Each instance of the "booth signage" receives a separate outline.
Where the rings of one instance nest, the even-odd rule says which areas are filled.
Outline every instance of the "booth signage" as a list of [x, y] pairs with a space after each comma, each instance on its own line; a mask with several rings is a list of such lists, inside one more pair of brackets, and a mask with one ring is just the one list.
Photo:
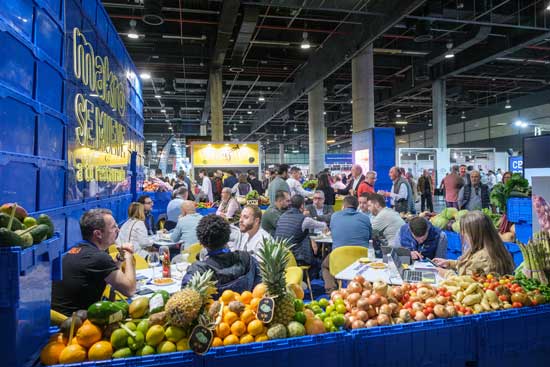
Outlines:
[[192, 143], [192, 158], [193, 166], [198, 167], [202, 166], [205, 167], [256, 167], [259, 165], [259, 147], [257, 143], [244, 143], [240, 144], [230, 143]]
[[523, 173], [523, 156], [514, 156], [509, 158], [509, 170], [513, 173]]

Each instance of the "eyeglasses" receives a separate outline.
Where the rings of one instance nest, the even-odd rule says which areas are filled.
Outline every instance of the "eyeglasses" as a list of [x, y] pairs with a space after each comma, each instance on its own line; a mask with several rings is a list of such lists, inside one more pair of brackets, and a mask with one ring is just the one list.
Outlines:
[[147, 201], [149, 202], [144, 202], [144, 204], [153, 204], [153, 201]]

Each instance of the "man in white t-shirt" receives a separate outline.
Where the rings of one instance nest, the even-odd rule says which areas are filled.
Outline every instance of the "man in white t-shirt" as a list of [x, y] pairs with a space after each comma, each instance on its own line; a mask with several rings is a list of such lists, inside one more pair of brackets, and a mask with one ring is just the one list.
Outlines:
[[384, 197], [378, 194], [371, 194], [368, 198], [368, 207], [371, 214], [372, 237], [377, 238], [384, 246], [391, 246], [394, 242], [395, 237], [397, 236], [401, 228], [405, 223], [398, 213], [392, 209], [386, 207], [386, 203]]
[[201, 192], [207, 197], [209, 202], [213, 202], [213, 193], [211, 180], [209, 178], [206, 170], [202, 168], [199, 172], [199, 176], [202, 180], [201, 188]]
[[302, 175], [301, 170], [297, 167], [292, 167], [290, 170], [290, 177], [286, 181], [290, 189], [291, 197], [295, 195], [300, 195], [304, 197], [309, 197], [313, 196], [313, 192], [309, 192], [304, 189], [303, 188], [300, 182], [301, 176]]
[[239, 222], [239, 232], [232, 231], [231, 238], [233, 240], [229, 245], [232, 251], [245, 251], [257, 258], [258, 252], [263, 246], [264, 240], [270, 239], [272, 238], [268, 232], [261, 228], [261, 221], [262, 213], [260, 208], [256, 206], [248, 205], [242, 210]]

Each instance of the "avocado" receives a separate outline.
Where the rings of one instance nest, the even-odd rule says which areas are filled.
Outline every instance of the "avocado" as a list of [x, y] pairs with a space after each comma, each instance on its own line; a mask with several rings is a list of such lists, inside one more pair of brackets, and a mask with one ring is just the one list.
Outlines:
[[[0, 227], [5, 228], [7, 228], [9, 223], [10, 217], [11, 216], [5, 213], [0, 213]], [[23, 229], [23, 225], [18, 219], [14, 217], [13, 219], [12, 226], [11, 230], [16, 231], [14, 230], [19, 230]]]
[[35, 244], [42, 242], [47, 236], [49, 230], [49, 226], [45, 224], [39, 224], [31, 228], [29, 233], [30, 233], [32, 237], [34, 245]]
[[25, 243], [25, 241], [19, 235], [14, 232], [10, 231], [6, 228], [0, 228], [0, 246], [6, 247], [15, 246], [20, 246], [24, 247]]
[[37, 223], [40, 224], [44, 224], [48, 226], [49, 228], [47, 233], [47, 237], [48, 239], [52, 237], [54, 233], [54, 227], [53, 223], [48, 215], [44, 214], [41, 214], [37, 219]]

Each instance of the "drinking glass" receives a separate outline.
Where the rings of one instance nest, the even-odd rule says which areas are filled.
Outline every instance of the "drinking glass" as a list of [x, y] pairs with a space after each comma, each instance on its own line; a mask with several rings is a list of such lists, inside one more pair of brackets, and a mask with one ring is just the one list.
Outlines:
[[160, 265], [160, 258], [158, 252], [150, 252], [148, 257], [147, 260], [149, 267], [152, 268], [153, 274], [153, 279], [155, 279], [155, 267]]

